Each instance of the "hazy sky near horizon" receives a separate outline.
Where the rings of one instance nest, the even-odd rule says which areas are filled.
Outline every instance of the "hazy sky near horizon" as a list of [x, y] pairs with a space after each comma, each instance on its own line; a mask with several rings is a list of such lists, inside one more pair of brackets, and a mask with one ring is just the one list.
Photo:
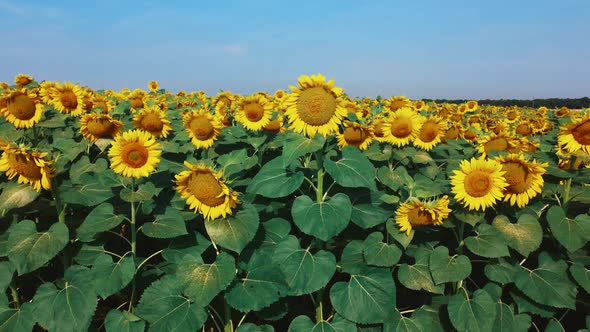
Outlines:
[[321, 73], [332, 79], [351, 96], [402, 95], [412, 98], [534, 98], [590, 96], [590, 1], [586, 0], [406, 1], [307, 1], [272, 1], [268, 0], [234, 1], [78, 1], [0, 0], [0, 28], [3, 44], [0, 54], [0, 81], [12, 81], [17, 73], [28, 73], [38, 80], [73, 81], [96, 89], [147, 88], [148, 80], [157, 80], [163, 88], [174, 92], [202, 90], [213, 95], [221, 89], [246, 94], [262, 90], [272, 92], [295, 84], [299, 75]]

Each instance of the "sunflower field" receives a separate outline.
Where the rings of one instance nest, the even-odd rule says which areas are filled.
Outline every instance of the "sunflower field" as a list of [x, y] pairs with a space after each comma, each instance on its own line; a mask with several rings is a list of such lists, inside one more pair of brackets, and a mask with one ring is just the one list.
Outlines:
[[151, 80], [147, 89], [95, 90], [69, 82], [38, 81], [19, 73], [13, 83], [0, 83], [0, 285], [0, 331], [236, 331], [240, 332], [301, 331], [589, 331], [590, 322], [590, 110], [479, 106], [475, 100], [459, 104], [438, 104], [396, 96], [388, 98], [352, 98], [323, 75], [303, 75], [287, 90], [245, 96], [223, 91], [211, 97], [201, 91], [170, 93]]

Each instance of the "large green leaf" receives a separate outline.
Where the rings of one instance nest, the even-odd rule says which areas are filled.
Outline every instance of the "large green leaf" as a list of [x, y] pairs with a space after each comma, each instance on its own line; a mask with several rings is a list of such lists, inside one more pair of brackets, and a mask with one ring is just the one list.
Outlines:
[[138, 317], [131, 313], [126, 311], [122, 311], [113, 309], [109, 311], [105, 319], [105, 326], [106, 332], [145, 332], [145, 322]]
[[233, 151], [227, 154], [222, 155], [217, 159], [217, 163], [220, 165], [224, 175], [226, 178], [230, 176], [243, 170], [249, 169], [256, 165], [258, 160], [256, 153], [249, 157], [246, 149], [241, 149], [239, 150]]
[[517, 223], [511, 223], [509, 219], [505, 216], [501, 215], [495, 218], [492, 225], [504, 235], [508, 242], [509, 246], [517, 251], [522, 255], [526, 257], [533, 251], [539, 248], [541, 243], [543, 234], [542, 229], [536, 217], [530, 214], [523, 214], [518, 219]]
[[9, 261], [3, 261], [1, 262], [0, 263], [0, 290], [6, 290], [6, 289], [12, 281], [15, 268], [13, 263]]
[[156, 215], [154, 221], [150, 223], [144, 223], [142, 227], [142, 232], [146, 235], [153, 238], [172, 238], [188, 234], [186, 228], [183, 216], [179, 211], [172, 207], [167, 207], [165, 213], [162, 215]]
[[448, 247], [440, 246], [435, 248], [430, 257], [429, 262], [429, 266], [433, 279], [437, 285], [447, 282], [456, 282], [467, 278], [471, 273], [471, 264], [469, 258], [463, 255], [457, 255], [449, 256]]
[[226, 292], [225, 299], [232, 307], [242, 312], [257, 311], [269, 306], [281, 297], [286, 295], [288, 288], [284, 281], [283, 275], [280, 269], [276, 265], [272, 264], [271, 257], [262, 250], [258, 250], [253, 253], [249, 260], [245, 269], [245, 274], [236, 278], [234, 282]]
[[313, 323], [311, 319], [307, 316], [301, 315], [292, 320], [288, 328], [288, 332], [333, 332], [356, 332], [357, 328], [355, 324], [341, 317], [341, 316], [337, 314], [331, 322], [325, 321], [321, 321], [316, 324]]
[[567, 264], [562, 260], [555, 260], [549, 256], [546, 252], [542, 252], [539, 257], [539, 264], [537, 269], [530, 270], [522, 266], [516, 273], [514, 280], [517, 287], [525, 294], [538, 303], [559, 308], [567, 308], [574, 309], [577, 291], [576, 287], [569, 279], [567, 273]]
[[273, 246], [277, 244], [289, 234], [291, 230], [291, 223], [283, 218], [273, 218], [262, 223], [264, 230], [264, 237], [263, 246]]
[[547, 220], [553, 235], [567, 250], [573, 252], [583, 247], [590, 239], [590, 216], [586, 215], [579, 215], [572, 219], [568, 218], [563, 208], [556, 206], [552, 206], [547, 213]]
[[207, 314], [200, 303], [196, 304], [192, 303], [190, 299], [182, 295], [182, 286], [180, 282], [173, 277], [167, 275], [152, 283], [144, 292], [137, 307], [136, 314], [149, 322], [149, 330], [154, 332], [159, 331], [165, 332], [170, 331], [195, 331], [201, 327], [207, 319]]
[[569, 270], [572, 276], [577, 283], [584, 288], [585, 291], [590, 294], [590, 270], [586, 268], [580, 264], [574, 264], [572, 265], [571, 265]]
[[33, 306], [33, 314], [39, 325], [49, 331], [71, 332], [87, 331], [94, 313], [98, 301], [93, 286], [93, 276], [89, 269], [81, 266], [72, 266], [65, 272], [64, 279], [64, 286], [58, 288], [54, 283], [44, 283], [37, 290], [32, 302]]
[[392, 212], [382, 208], [375, 204], [368, 204], [357, 204], [352, 206], [351, 221], [360, 227], [368, 229], [373, 227], [384, 223], [392, 216]]
[[412, 318], [405, 317], [400, 314], [398, 310], [394, 310], [385, 321], [383, 328], [383, 332], [420, 332], [425, 330], [422, 327], [419, 322]]
[[529, 313], [541, 316], [547, 318], [555, 316], [560, 309], [540, 304], [534, 301], [525, 295], [520, 291], [515, 288], [509, 292], [509, 293], [517, 307], [517, 312], [522, 313]]
[[258, 172], [247, 187], [247, 192], [256, 194], [270, 198], [276, 198], [288, 196], [300, 187], [304, 179], [304, 174], [301, 172], [297, 172], [292, 175], [287, 174], [282, 157], [276, 157], [276, 158], [266, 163]]
[[123, 188], [120, 193], [120, 198], [124, 201], [131, 203], [132, 202], [138, 202], [150, 200], [155, 196], [159, 194], [162, 189], [157, 187], [151, 182], [147, 182], [138, 186], [136, 190], [132, 190], [131, 188]]
[[258, 213], [252, 205], [245, 205], [236, 215], [205, 222], [205, 227], [210, 238], [216, 243], [227, 249], [240, 253], [249, 242], [254, 238], [259, 226], [259, 218]]
[[391, 189], [396, 191], [403, 187], [414, 187], [415, 185], [413, 178], [409, 174], [407, 170], [404, 166], [400, 166], [394, 169], [386, 166], [383, 166], [377, 170], [377, 176], [380, 182]]
[[366, 266], [363, 255], [364, 245], [363, 241], [357, 240], [352, 240], [345, 246], [342, 252], [341, 259], [340, 263], [342, 271], [347, 273], [352, 274], [360, 273]]
[[435, 284], [430, 272], [429, 265], [430, 256], [432, 251], [425, 248], [418, 248], [411, 252], [405, 252], [409, 255], [415, 257], [415, 265], [402, 264], [398, 271], [398, 277], [400, 282], [407, 288], [415, 290], [425, 290], [431, 293], [439, 294], [443, 294], [444, 290], [444, 284], [435, 285]]
[[79, 160], [72, 164], [69, 170], [70, 180], [75, 184], [85, 184], [81, 180], [82, 174], [91, 173], [99, 173], [107, 169], [108, 165], [106, 159], [100, 157], [95, 163], [91, 163], [88, 156], [82, 156]]
[[[423, 306], [417, 309], [412, 315], [412, 321], [419, 325], [422, 331], [435, 332], [442, 332], [446, 330], [443, 327], [439, 313], [439, 308], [427, 305], [423, 305]], [[449, 327], [446, 329], [450, 329], [450, 325]]]
[[41, 267], [60, 252], [65, 247], [69, 240], [69, 232], [67, 226], [62, 223], [55, 223], [46, 232], [37, 232], [36, 226], [34, 222], [30, 220], [24, 220], [11, 227], [7, 244], [8, 250], [7, 254], [10, 261], [14, 264], [19, 275], [33, 271]]
[[492, 331], [493, 326], [496, 313], [496, 308], [494, 302], [488, 293], [483, 290], [478, 290], [473, 293], [472, 298], [468, 298], [464, 292], [452, 296], [449, 301], [448, 308], [449, 317], [453, 325], [459, 332], [468, 331]]
[[198, 305], [205, 307], [212, 301], [215, 296], [228, 287], [234, 278], [236, 271], [235, 261], [233, 257], [227, 253], [221, 252], [217, 257], [214, 263], [210, 264], [204, 264], [189, 258], [180, 263], [177, 268], [177, 274], [183, 286], [183, 293]]
[[76, 231], [78, 239], [83, 242], [90, 242], [95, 239], [95, 235], [111, 229], [119, 225], [124, 220], [125, 216], [121, 214], [115, 214], [112, 204], [108, 203], [102, 203], [91, 211], [86, 217], [83, 222]]
[[0, 305], [0, 332], [28, 332], [32, 331], [36, 321], [32, 313], [32, 303], [24, 303], [18, 308], [10, 308], [5, 296], [1, 296]]
[[101, 178], [96, 174], [92, 175], [85, 173], [80, 176], [80, 184], [72, 184], [70, 180], [65, 181], [59, 187], [59, 194], [65, 203], [72, 204], [77, 204], [85, 206], [95, 206], [109, 199], [114, 196], [112, 188], [103, 184], [97, 179]]
[[299, 240], [294, 235], [289, 235], [276, 246], [272, 260], [274, 264], [278, 265], [289, 288], [289, 295], [299, 295], [308, 294], [318, 290], [325, 286], [332, 277], [336, 270], [336, 260], [332, 253], [327, 251], [321, 250], [313, 254], [309, 251], [309, 247], [305, 249], [300, 248]]
[[302, 135], [292, 132], [288, 132], [284, 134], [285, 136], [285, 141], [284, 141], [282, 154], [283, 164], [285, 167], [289, 165], [300, 156], [317, 151], [323, 147], [325, 142], [325, 138], [321, 135], [317, 135], [313, 138], [308, 138]]
[[499, 259], [498, 261], [489, 263], [485, 266], [484, 271], [487, 278], [502, 285], [511, 283], [513, 282], [515, 273], [518, 271], [519, 267], [517, 263], [511, 262], [504, 259]]
[[5, 182], [0, 188], [2, 188], [2, 191], [0, 195], [0, 216], [6, 216], [9, 211], [16, 208], [20, 208], [25, 206], [34, 201], [40, 194], [40, 193], [36, 191], [29, 185], [18, 184], [17, 182]]
[[528, 331], [531, 323], [531, 317], [525, 314], [521, 314], [515, 315], [515, 314], [511, 306], [508, 305], [500, 301], [495, 303], [496, 309], [496, 316], [493, 324], [492, 331], [521, 331], [525, 332]]
[[293, 217], [293, 220], [300, 230], [309, 235], [311, 235], [324, 241], [327, 241], [341, 232], [346, 228], [350, 221], [352, 209], [349, 197], [345, 194], [341, 193], [337, 193], [326, 201], [320, 202], [315, 202], [308, 196], [298, 196], [293, 203], [291, 212]]
[[381, 323], [387, 318], [389, 313], [395, 308], [396, 302], [396, 288], [391, 273], [390, 269], [367, 267], [357, 274], [351, 274], [351, 279], [347, 282], [338, 282], [333, 285], [330, 291], [330, 298], [332, 305], [337, 312], [345, 318], [356, 323], [366, 324], [377, 323]]
[[383, 242], [383, 234], [379, 232], [375, 232], [368, 235], [363, 244], [363, 255], [367, 264], [382, 267], [391, 267], [397, 263], [401, 256], [402, 252], [396, 244], [388, 244]]
[[113, 263], [113, 259], [110, 255], [104, 254], [100, 254], [95, 261], [92, 267], [91, 271], [94, 280], [96, 293], [104, 299], [126, 287], [130, 283], [134, 276], [135, 272], [135, 265], [133, 257], [129, 256], [118, 258]]
[[329, 159], [325, 160], [324, 165], [326, 172], [331, 175], [335, 182], [344, 187], [365, 187], [376, 191], [375, 178], [375, 170], [372, 164], [366, 156], [355, 147], [347, 146], [342, 149], [342, 157], [335, 162]]
[[234, 331], [237, 332], [275, 332], [274, 328], [270, 325], [265, 324], [260, 326], [258, 326], [252, 323], [246, 323], [241, 325]]
[[466, 247], [472, 252], [480, 256], [490, 258], [494, 258], [506, 256], [510, 256], [504, 235], [498, 229], [487, 224], [479, 224], [476, 230], [477, 235], [468, 237], [465, 240]]

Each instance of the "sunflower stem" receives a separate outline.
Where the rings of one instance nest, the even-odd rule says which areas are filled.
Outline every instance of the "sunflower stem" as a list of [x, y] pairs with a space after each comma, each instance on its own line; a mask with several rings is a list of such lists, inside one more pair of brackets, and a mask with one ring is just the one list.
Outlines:
[[231, 308], [227, 302], [227, 301], [224, 300], [224, 319], [225, 323], [224, 328], [224, 332], [233, 332], [234, 330], [233, 322], [231, 318]]
[[14, 306], [16, 309], [20, 308], [20, 304], [19, 295], [16, 286], [14, 282], [13, 281], [10, 285], [11, 294], [13, 302], [12, 300], [12, 302]]
[[572, 178], [568, 178], [565, 182], [564, 189], [563, 201], [562, 206], [563, 204], [564, 209], [566, 209], [568, 202], [569, 204], [571, 186], [572, 182]]
[[323, 180], [324, 176], [323, 161], [323, 151], [320, 150], [319, 153], [316, 153], [317, 171], [317, 176], [316, 195], [316, 199], [317, 203], [322, 203], [323, 201]]
[[[135, 261], [137, 252], [136, 239], [136, 213], [135, 204], [134, 200], [131, 200], [131, 218], [130, 222], [131, 230], [130, 229], [131, 235], [131, 250], [134, 263]], [[134, 275], [132, 282], [131, 294], [129, 302], [129, 311], [132, 312], [133, 310], [133, 306], [134, 298], [136, 290], [136, 276]], [[132, 197], [135, 192], [135, 180], [133, 177], [131, 180], [131, 185]]]

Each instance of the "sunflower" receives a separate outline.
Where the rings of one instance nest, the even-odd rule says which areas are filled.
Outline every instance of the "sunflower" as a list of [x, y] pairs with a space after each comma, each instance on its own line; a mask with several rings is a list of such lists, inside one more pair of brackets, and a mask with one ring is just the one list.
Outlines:
[[372, 127], [363, 125], [355, 122], [345, 121], [344, 126], [345, 128], [343, 132], [337, 134], [338, 146], [342, 147], [349, 146], [354, 146], [360, 149], [360, 150], [364, 150], [368, 148], [372, 142], [374, 136]]
[[472, 127], [470, 127], [468, 128], [462, 132], [462, 138], [468, 141], [474, 141], [478, 137], [476, 132], [475, 131], [476, 129]]
[[92, 113], [88, 113], [81, 116], [80, 121], [80, 131], [84, 138], [88, 139], [89, 141], [94, 142], [101, 138], [115, 137], [123, 126], [121, 121], [113, 119], [109, 114]]
[[449, 199], [446, 195], [437, 200], [423, 201], [415, 198], [411, 198], [406, 202], [401, 204], [397, 210], [395, 219], [396, 223], [400, 228], [400, 232], [405, 232], [409, 235], [414, 227], [432, 225], [438, 226], [442, 224], [443, 220], [447, 218], [451, 211], [448, 207]]
[[207, 149], [214, 145], [215, 140], [217, 140], [223, 126], [219, 118], [211, 114], [205, 109], [200, 109], [188, 112], [183, 115], [183, 123], [194, 145], [199, 149]]
[[302, 133], [309, 137], [313, 137], [318, 133], [325, 137], [339, 130], [339, 125], [347, 115], [348, 111], [344, 106], [342, 96], [344, 91], [338, 87], [334, 87], [334, 81], [333, 79], [326, 82], [326, 77], [320, 74], [308, 76], [304, 75], [300, 76], [298, 80], [298, 88], [291, 86], [292, 92], [286, 102], [287, 109], [285, 113], [288, 117], [290, 128], [297, 133]]
[[3, 144], [2, 147], [3, 152], [0, 161], [0, 171], [5, 172], [7, 176], [10, 180], [18, 176], [17, 183], [24, 184], [30, 184], [35, 190], [39, 192], [43, 189], [47, 190], [51, 189], [51, 179], [54, 177], [52, 165], [53, 161], [45, 159], [47, 152], [27, 151], [26, 147], [18, 147], [8, 144]]
[[64, 84], [57, 83], [52, 89], [50, 94], [52, 98], [50, 102], [52, 106], [60, 112], [65, 114], [69, 114], [73, 116], [79, 116], [85, 112], [84, 105], [84, 89], [80, 85], [69, 82], [65, 82]]
[[210, 167], [203, 165], [194, 165], [185, 161], [184, 165], [190, 170], [181, 172], [175, 176], [176, 189], [190, 208], [203, 215], [206, 220], [212, 220], [234, 214], [232, 209], [236, 207], [239, 201], [237, 192], [231, 190], [225, 183], [222, 172], [216, 172]]
[[570, 110], [566, 107], [561, 107], [560, 109], [555, 112], [555, 116], [559, 118], [561, 118], [569, 115], [570, 114]]
[[9, 84], [6, 82], [0, 82], [0, 90], [5, 90], [9, 88]]
[[30, 128], [41, 121], [43, 115], [44, 107], [40, 99], [36, 94], [29, 90], [22, 88], [24, 89], [10, 91], [2, 96], [0, 98], [0, 114], [5, 116], [6, 120], [11, 123], [17, 128]]
[[157, 106], [153, 106], [151, 107], [142, 109], [142, 110], [135, 114], [132, 123], [135, 128], [141, 129], [148, 132], [156, 137], [161, 137], [166, 138], [171, 130], [172, 129], [169, 121], [165, 113]]
[[15, 83], [18, 88], [22, 88], [31, 83], [34, 81], [33, 77], [29, 75], [23, 74], [17, 74], [15, 78]]
[[129, 93], [126, 97], [131, 103], [131, 107], [133, 112], [144, 107], [144, 99], [147, 95], [148, 94], [144, 91], [140, 89], [135, 89], [133, 92]]
[[573, 153], [578, 151], [582, 151], [590, 155], [590, 114], [586, 115], [573, 121], [573, 122], [562, 125], [557, 136], [558, 145], [563, 147], [566, 152]]
[[502, 170], [502, 166], [498, 161], [472, 158], [469, 160], [463, 160], [460, 164], [460, 170], [454, 170], [450, 180], [452, 187], [451, 191], [455, 194], [455, 198], [470, 210], [483, 210], [494, 205], [496, 201], [503, 197], [503, 191], [508, 185], [504, 178], [505, 171]]
[[286, 131], [286, 129], [284, 126], [284, 117], [283, 115], [279, 115], [273, 120], [272, 120], [266, 125], [262, 128], [266, 131], [274, 133], [282, 133]]
[[474, 100], [471, 100], [466, 103], [467, 110], [468, 112], [472, 112], [476, 111], [479, 107], [478, 102]]
[[96, 93], [92, 93], [91, 96], [90, 100], [85, 102], [89, 103], [90, 108], [86, 109], [100, 108], [102, 109], [102, 113], [106, 114], [114, 110], [115, 108], [115, 103], [105, 95], [101, 95]]
[[159, 90], [159, 83], [157, 81], [151, 80], [153, 81], [149, 81], [148, 86], [148, 88], [150, 91], [155, 93], [156, 92]]
[[477, 148], [479, 153], [484, 157], [488, 156], [492, 151], [508, 151], [515, 146], [515, 139], [509, 135], [504, 133], [498, 134], [493, 134], [479, 138], [477, 142], [478, 147]]
[[415, 100], [413, 107], [418, 111], [425, 109], [426, 111], [426, 103], [424, 101], [420, 100], [416, 101]]
[[237, 109], [234, 115], [235, 119], [239, 122], [246, 128], [253, 131], [259, 131], [263, 129], [263, 127], [269, 124], [273, 115], [273, 103], [269, 102], [267, 98], [259, 94], [254, 95], [242, 98], [237, 104]]
[[529, 121], [530, 120], [524, 120], [519, 123], [519, 124], [515, 126], [514, 131], [517, 134], [523, 136], [529, 136], [533, 134], [533, 127]]
[[384, 119], [382, 115], [378, 115], [380, 116], [376, 116], [374, 120], [370, 122], [370, 126], [373, 128], [374, 138], [376, 140], [380, 142], [385, 142], [385, 133], [383, 128], [386, 120]]
[[509, 122], [513, 122], [517, 120], [521, 115], [519, 109], [517, 108], [513, 108], [509, 110], [505, 113], [507, 121]]
[[432, 150], [435, 146], [441, 142], [448, 128], [447, 122], [442, 118], [436, 115], [432, 115], [425, 120], [420, 128], [415, 140], [413, 141], [414, 146], [418, 147], [424, 150], [428, 151]]
[[225, 112], [231, 108], [234, 102], [234, 101], [239, 97], [235, 95], [228, 91], [223, 91], [225, 92], [221, 92], [216, 96], [212, 99], [212, 104], [214, 108], [215, 109], [220, 111]]
[[461, 124], [456, 122], [451, 122], [450, 127], [446, 130], [445, 135], [445, 139], [457, 139], [461, 137], [463, 133], [464, 130]]
[[384, 108], [386, 111], [393, 112], [403, 108], [409, 108], [413, 107], [413, 102], [404, 96], [392, 96], [392, 97], [385, 101], [384, 104]]
[[40, 83], [40, 89], [38, 94], [44, 104], [51, 104], [52, 98], [53, 100], [53, 88], [58, 84], [57, 82], [49, 81], [44, 81]]
[[137, 178], [146, 177], [153, 172], [160, 161], [161, 152], [159, 142], [158, 144], [150, 133], [140, 130], [130, 130], [116, 136], [108, 153], [111, 163], [111, 167], [116, 173], [124, 176]]
[[400, 147], [409, 144], [409, 142], [417, 137], [421, 126], [424, 121], [424, 118], [411, 108], [407, 107], [406, 108], [402, 108], [391, 114], [385, 122], [383, 126], [384, 138], [386, 142]]
[[508, 184], [504, 192], [504, 201], [509, 202], [511, 206], [517, 205], [520, 209], [524, 207], [530, 202], [528, 201], [541, 193], [544, 182], [542, 175], [546, 173], [546, 169], [549, 163], [540, 163], [535, 160], [530, 162], [526, 160], [522, 154], [511, 154], [506, 156], [500, 156], [494, 159], [502, 165], [502, 169], [505, 173], [504, 178]]

